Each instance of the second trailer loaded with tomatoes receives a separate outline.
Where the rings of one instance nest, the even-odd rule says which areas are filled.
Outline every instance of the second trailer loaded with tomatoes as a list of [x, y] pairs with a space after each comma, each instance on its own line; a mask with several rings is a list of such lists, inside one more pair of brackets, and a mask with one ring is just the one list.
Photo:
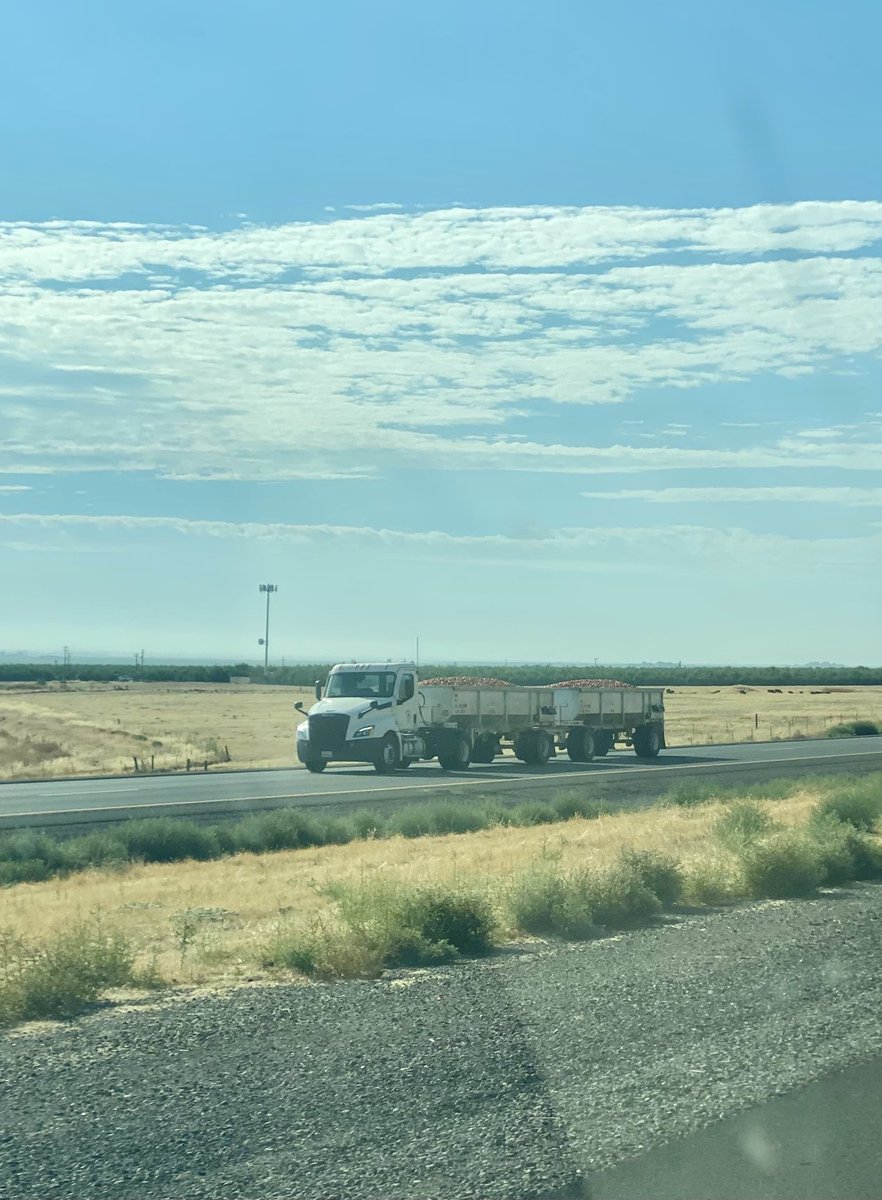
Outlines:
[[414, 761], [436, 759], [445, 770], [463, 770], [473, 763], [488, 764], [507, 747], [524, 763], [540, 767], [561, 750], [575, 762], [586, 763], [618, 746], [632, 747], [639, 757], [652, 759], [664, 748], [664, 689], [621, 686], [582, 686], [580, 681], [541, 687], [508, 685], [492, 681], [420, 682], [414, 663], [351, 663], [334, 666], [324, 688], [316, 684], [316, 702], [297, 731], [297, 757], [310, 771], [319, 772], [331, 761], [368, 762], [383, 774], [407, 767]]

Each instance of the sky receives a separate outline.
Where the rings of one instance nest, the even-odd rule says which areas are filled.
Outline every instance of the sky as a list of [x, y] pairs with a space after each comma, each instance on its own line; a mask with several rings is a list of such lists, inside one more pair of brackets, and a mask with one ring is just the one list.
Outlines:
[[881, 9], [876, 3], [654, 3], [399, 2], [70, 4], [35, 1], [6, 12], [0, 59], [0, 154], [0, 650], [185, 656], [261, 662], [265, 609], [259, 583], [273, 582], [270, 660], [413, 657], [418, 637], [423, 661], [882, 663], [882, 155], [879, 148]]

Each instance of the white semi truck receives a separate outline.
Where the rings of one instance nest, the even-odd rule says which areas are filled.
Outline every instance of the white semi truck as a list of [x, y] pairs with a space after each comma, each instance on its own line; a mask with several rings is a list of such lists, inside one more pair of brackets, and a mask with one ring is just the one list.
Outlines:
[[390, 773], [419, 760], [437, 759], [444, 770], [463, 770], [473, 763], [490, 764], [506, 745], [524, 763], [541, 767], [561, 749], [575, 762], [586, 763], [619, 745], [632, 747], [640, 758], [654, 759], [664, 745], [664, 691], [660, 688], [546, 687], [421, 685], [414, 663], [343, 663], [332, 668], [324, 689], [316, 683], [316, 702], [296, 731], [297, 758], [312, 772], [321, 772], [332, 761], [371, 763], [379, 773]]

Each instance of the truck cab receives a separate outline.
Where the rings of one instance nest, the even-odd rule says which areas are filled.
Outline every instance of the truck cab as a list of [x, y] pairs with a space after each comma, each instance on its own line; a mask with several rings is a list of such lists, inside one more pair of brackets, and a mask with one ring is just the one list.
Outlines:
[[317, 701], [309, 710], [306, 720], [296, 730], [297, 757], [311, 772], [321, 772], [330, 761], [368, 762], [384, 773], [409, 765], [413, 758], [422, 757], [425, 746], [416, 732], [420, 722], [420, 706], [416, 666], [412, 663], [346, 663], [333, 666], [323, 690], [317, 688]]

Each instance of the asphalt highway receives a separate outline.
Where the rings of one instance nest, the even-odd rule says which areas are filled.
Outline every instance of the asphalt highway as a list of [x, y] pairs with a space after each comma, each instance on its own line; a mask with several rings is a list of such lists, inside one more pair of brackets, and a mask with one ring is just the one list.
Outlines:
[[317, 807], [339, 812], [355, 805], [386, 805], [479, 793], [514, 799], [546, 789], [591, 785], [611, 799], [655, 794], [688, 777], [750, 783], [783, 775], [882, 769], [882, 736], [852, 739], [683, 747], [663, 751], [656, 761], [639, 760], [631, 751], [615, 752], [590, 764], [573, 764], [563, 755], [543, 768], [528, 767], [509, 757], [459, 773], [443, 772], [436, 763], [417, 764], [392, 776], [382, 776], [366, 765], [332, 765], [320, 776], [299, 768], [17, 782], [0, 783], [0, 828], [105, 823], [138, 815], [217, 817], [284, 806]]

